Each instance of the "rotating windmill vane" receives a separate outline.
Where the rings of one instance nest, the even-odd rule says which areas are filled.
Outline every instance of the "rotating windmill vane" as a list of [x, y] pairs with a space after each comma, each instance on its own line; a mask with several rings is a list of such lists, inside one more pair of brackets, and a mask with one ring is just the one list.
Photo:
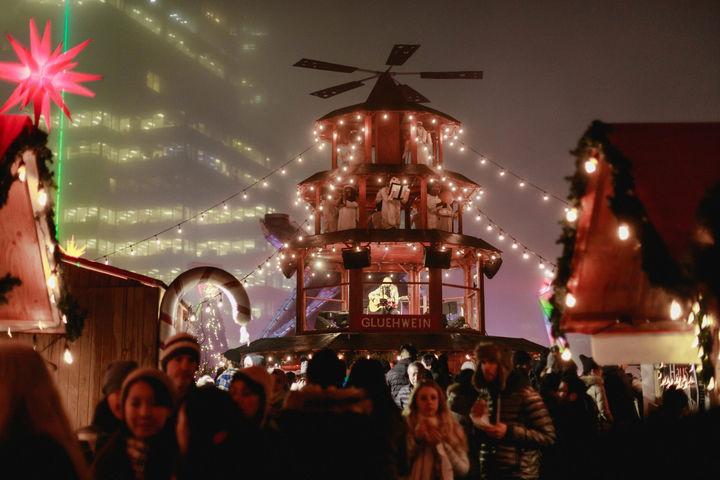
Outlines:
[[382, 98], [385, 93], [392, 90], [400, 93], [404, 102], [425, 103], [430, 102], [427, 98], [406, 84], [401, 84], [395, 77], [401, 75], [416, 75], [424, 79], [483, 79], [483, 71], [436, 71], [402, 72], [392, 71], [393, 67], [403, 65], [418, 49], [421, 45], [413, 44], [395, 44], [392, 49], [386, 61], [387, 69], [383, 71], [363, 68], [303, 58], [292, 66], [345, 73], [363, 72], [373, 74], [368, 77], [322, 89], [311, 93], [311, 95], [326, 99], [347, 91], [364, 86], [367, 81], [377, 78], [376, 85], [367, 102], [375, 101], [379, 103], [386, 99]]

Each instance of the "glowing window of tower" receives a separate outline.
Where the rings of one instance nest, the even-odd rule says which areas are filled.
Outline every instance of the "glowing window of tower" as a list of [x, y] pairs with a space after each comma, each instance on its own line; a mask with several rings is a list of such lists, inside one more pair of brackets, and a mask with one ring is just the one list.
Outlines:
[[158, 74], [148, 71], [146, 75], [146, 86], [150, 89], [160, 94], [160, 79]]

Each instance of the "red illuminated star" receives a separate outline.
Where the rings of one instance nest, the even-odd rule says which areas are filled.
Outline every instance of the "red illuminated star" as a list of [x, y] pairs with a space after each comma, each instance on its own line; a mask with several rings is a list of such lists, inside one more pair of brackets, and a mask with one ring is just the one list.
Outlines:
[[62, 54], [62, 41], [52, 53], [50, 46], [51, 28], [49, 19], [41, 41], [34, 20], [30, 18], [30, 46], [29, 50], [8, 34], [7, 36], [21, 63], [8, 63], [0, 62], [0, 80], [19, 83], [0, 111], [0, 115], [19, 103], [21, 110], [32, 101], [34, 110], [35, 126], [39, 123], [40, 114], [44, 117], [46, 128], [50, 131], [50, 98], [60, 107], [68, 118], [72, 120], [68, 109], [63, 100], [60, 92], [63, 90], [84, 96], [93, 97], [94, 93], [78, 83], [101, 79], [101, 76], [69, 71], [78, 64], [70, 61], [88, 44], [90, 39]]

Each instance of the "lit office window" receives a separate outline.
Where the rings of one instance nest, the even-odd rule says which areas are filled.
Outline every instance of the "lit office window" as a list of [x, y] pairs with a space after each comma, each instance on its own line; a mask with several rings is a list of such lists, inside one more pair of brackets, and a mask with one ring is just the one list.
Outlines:
[[150, 89], [160, 94], [160, 79], [158, 74], [148, 71], [146, 77], [146, 86]]

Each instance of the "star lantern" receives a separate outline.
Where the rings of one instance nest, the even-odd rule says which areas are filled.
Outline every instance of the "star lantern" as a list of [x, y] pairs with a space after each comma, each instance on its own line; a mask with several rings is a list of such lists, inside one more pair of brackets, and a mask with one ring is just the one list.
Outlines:
[[7, 36], [21, 63], [10, 63], [0, 62], [0, 80], [19, 83], [0, 110], [1, 115], [17, 104], [21, 110], [31, 102], [33, 102], [35, 126], [39, 123], [41, 113], [48, 131], [50, 130], [50, 98], [54, 101], [72, 122], [70, 113], [61, 96], [62, 90], [89, 97], [94, 97], [94, 93], [78, 83], [101, 79], [101, 76], [69, 71], [78, 64], [71, 60], [88, 44], [90, 40], [62, 53], [63, 42], [51, 53], [50, 43], [51, 39], [51, 25], [49, 19], [41, 40], [34, 21], [30, 18], [30, 46], [29, 50], [8, 34]]

